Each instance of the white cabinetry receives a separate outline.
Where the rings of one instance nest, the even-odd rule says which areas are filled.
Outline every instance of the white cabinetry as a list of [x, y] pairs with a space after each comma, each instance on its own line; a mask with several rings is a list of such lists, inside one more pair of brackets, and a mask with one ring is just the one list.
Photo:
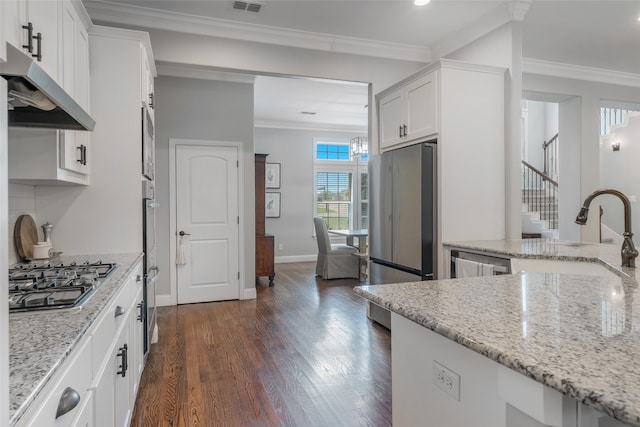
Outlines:
[[[379, 152], [430, 140], [437, 141], [437, 240], [438, 262], [436, 272], [438, 278], [443, 278], [450, 267], [446, 264], [442, 241], [483, 240], [504, 240], [505, 230], [505, 187], [504, 81], [504, 69], [442, 59], [377, 95], [379, 134]], [[399, 126], [407, 125], [406, 138], [399, 138]], [[397, 118], [402, 119], [398, 125]]]
[[114, 427], [123, 427], [129, 425], [142, 372], [143, 354], [143, 342], [138, 336], [143, 324], [139, 317], [140, 311], [138, 307], [142, 297], [142, 266], [140, 263], [130, 276], [121, 291], [92, 327], [94, 379], [91, 389], [95, 397], [95, 426]]
[[[87, 23], [82, 21], [82, 15], [76, 8], [75, 3], [69, 0], [63, 0], [61, 4], [62, 26], [60, 47], [62, 63], [61, 72], [61, 83], [63, 87], [86, 111], [90, 113], [89, 84], [89, 43], [87, 29]], [[60, 140], [60, 168], [84, 175], [90, 175], [90, 133], [85, 131], [72, 131], [66, 130]]]
[[380, 147], [381, 151], [404, 143], [408, 143], [433, 136], [438, 133], [438, 96], [437, 71], [434, 71], [408, 82], [397, 89], [379, 98], [379, 121]]
[[[39, 129], [11, 128], [10, 133], [10, 164], [9, 177], [10, 181], [35, 185], [42, 184], [78, 184], [87, 185], [90, 181], [90, 132], [80, 131], [63, 131], [47, 129]], [[10, 0], [4, 8], [11, 10], [14, 17], [10, 22], [14, 24], [16, 14], [20, 23], [22, 14], [38, 17], [38, 22], [45, 21], [45, 16], [49, 17], [48, 27], [56, 27], [55, 44], [49, 42], [45, 44], [47, 48], [47, 57], [55, 57], [55, 73], [52, 70], [53, 64], [43, 68], [88, 112], [90, 106], [89, 55], [89, 46], [87, 28], [91, 23], [81, 3], [68, 0], [44, 0], [32, 1], [20, 0], [16, 1]], [[13, 31], [9, 32], [15, 40]], [[15, 25], [22, 31], [21, 25]]]
[[6, 0], [5, 10], [3, 14], [3, 23], [6, 27], [5, 34], [8, 42], [16, 47], [24, 49], [25, 53], [30, 54], [48, 74], [59, 82], [59, 58], [58, 54], [59, 30], [61, 28], [59, 0]]
[[82, 342], [73, 352], [62, 371], [42, 393], [43, 399], [42, 403], [37, 403], [33, 415], [27, 415], [18, 423], [18, 427], [34, 427], [49, 426], [53, 427], [93, 425], [93, 420], [84, 421], [87, 417], [87, 413], [91, 414], [93, 410], [92, 406], [87, 406], [87, 401], [91, 400], [92, 396], [89, 390], [92, 376], [91, 367], [91, 337], [86, 337]]

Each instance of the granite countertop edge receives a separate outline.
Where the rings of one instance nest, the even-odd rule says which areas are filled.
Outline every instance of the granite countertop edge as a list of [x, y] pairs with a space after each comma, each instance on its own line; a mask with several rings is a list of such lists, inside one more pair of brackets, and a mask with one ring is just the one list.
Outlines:
[[[618, 405], [615, 401], [611, 401], [599, 396], [601, 390], [592, 390], [576, 385], [573, 381], [562, 378], [555, 378], [554, 374], [543, 369], [538, 362], [521, 360], [483, 343], [473, 340], [454, 330], [433, 317], [417, 313], [387, 299], [371, 293], [366, 290], [367, 286], [354, 287], [355, 293], [372, 302], [404, 317], [444, 337], [523, 375], [557, 391], [618, 420], [636, 426], [640, 426], [640, 414], [629, 414], [627, 407]], [[467, 280], [465, 279], [453, 279], [457, 280]]]
[[[86, 260], [93, 262], [100, 260], [107, 262], [116, 262], [118, 267], [79, 310], [65, 310], [49, 312], [19, 313], [9, 315], [9, 333], [10, 337], [9, 360], [10, 369], [9, 382], [10, 405], [9, 410], [9, 426], [14, 426], [19, 422], [80, 342], [99, 315], [126, 282], [126, 279], [143, 257], [143, 253], [121, 253], [119, 254], [109, 254], [60, 257], [59, 261], [67, 263], [73, 261], [82, 262]], [[55, 330], [62, 325], [68, 325], [74, 325], [58, 332], [65, 335], [58, 341], [54, 338], [52, 343], [42, 343], [43, 335], [36, 335], [28, 332], [36, 330]], [[36, 368], [29, 366], [39, 358], [42, 364]], [[71, 318], [78, 322], [66, 321]]]

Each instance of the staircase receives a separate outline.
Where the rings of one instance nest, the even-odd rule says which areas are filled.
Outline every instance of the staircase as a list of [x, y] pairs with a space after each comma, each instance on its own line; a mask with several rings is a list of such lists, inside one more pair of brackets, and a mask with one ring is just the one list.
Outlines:
[[525, 161], [522, 161], [522, 229], [523, 236], [538, 236], [550, 239], [559, 239], [558, 224], [558, 199], [557, 182]]

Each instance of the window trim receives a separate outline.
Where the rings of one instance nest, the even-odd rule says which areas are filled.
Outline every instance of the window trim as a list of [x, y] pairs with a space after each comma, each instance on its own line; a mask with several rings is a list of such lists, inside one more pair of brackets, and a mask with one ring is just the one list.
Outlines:
[[[313, 137], [313, 199], [312, 212], [314, 217], [317, 213], [317, 190], [318, 186], [317, 177], [318, 173], [325, 172], [342, 172], [351, 174], [351, 215], [350, 222], [355, 229], [361, 228], [360, 208], [361, 202], [361, 173], [368, 170], [368, 160], [362, 160], [358, 157], [353, 157], [349, 151], [349, 160], [341, 160], [317, 159], [317, 144], [336, 144], [350, 146], [350, 140], [346, 138], [331, 138]], [[330, 236], [330, 239], [340, 240], [344, 238], [338, 236]], [[313, 228], [313, 237], [317, 236]]]

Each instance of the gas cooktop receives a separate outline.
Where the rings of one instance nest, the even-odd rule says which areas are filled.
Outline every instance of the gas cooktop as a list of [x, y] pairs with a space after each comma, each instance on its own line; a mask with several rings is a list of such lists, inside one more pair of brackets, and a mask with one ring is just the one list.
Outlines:
[[43, 263], [21, 264], [9, 269], [9, 306], [10, 312], [19, 312], [70, 308], [82, 306], [102, 283], [118, 266], [114, 263], [104, 263], [100, 260], [96, 262], [72, 263]]

